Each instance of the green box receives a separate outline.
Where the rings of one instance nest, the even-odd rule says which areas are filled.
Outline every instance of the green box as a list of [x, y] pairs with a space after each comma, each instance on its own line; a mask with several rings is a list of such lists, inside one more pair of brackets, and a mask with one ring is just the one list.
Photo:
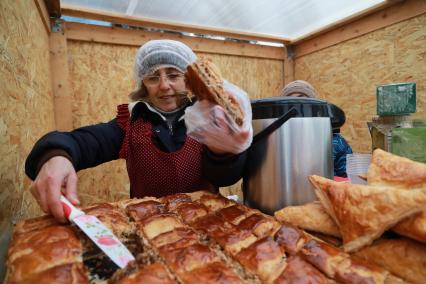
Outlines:
[[404, 115], [416, 112], [416, 83], [399, 83], [397, 84], [393, 84], [377, 86], [376, 90], [377, 98], [377, 115]]
[[419, 127], [417, 128], [396, 128], [392, 130], [391, 152], [397, 155], [405, 157], [418, 162], [426, 163], [426, 128]]

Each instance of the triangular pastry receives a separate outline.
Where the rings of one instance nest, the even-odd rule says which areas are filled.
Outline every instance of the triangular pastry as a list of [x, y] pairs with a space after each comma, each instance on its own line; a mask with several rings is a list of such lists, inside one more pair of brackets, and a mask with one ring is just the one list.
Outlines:
[[406, 238], [394, 238], [390, 239], [380, 239], [376, 241], [370, 246], [364, 248], [356, 252], [354, 255], [363, 259], [373, 264], [379, 265], [389, 271], [393, 274], [409, 281], [412, 283], [426, 283], [426, 245], [411, 240]]
[[288, 206], [275, 212], [274, 214], [275, 218], [281, 222], [285, 223], [289, 223], [305, 230], [317, 232], [337, 237], [341, 237], [339, 228], [334, 221], [325, 210], [323, 206], [319, 201], [315, 201], [307, 204], [296, 206]]
[[405, 190], [388, 187], [377, 187], [337, 182], [318, 176], [313, 175], [308, 178], [315, 187], [315, 192], [326, 210], [338, 225], [343, 239], [343, 249], [348, 252], [355, 251], [364, 246], [370, 244], [385, 231], [403, 219], [419, 212], [426, 206], [426, 189], [421, 189]]
[[392, 230], [400, 235], [405, 236], [423, 243], [426, 243], [426, 210], [423, 211], [415, 215], [409, 217], [403, 220], [394, 226]]
[[[426, 188], [426, 164], [421, 163], [389, 153], [380, 149], [377, 149], [373, 152], [371, 164], [368, 171], [368, 184], [371, 185], [385, 186], [390, 185], [399, 188], [408, 190], [418, 188]], [[423, 212], [403, 220], [394, 227], [392, 230], [401, 235], [426, 243], [426, 208]]]
[[375, 186], [389, 186], [406, 189], [422, 188], [426, 188], [426, 164], [413, 161], [407, 158], [401, 157], [387, 152], [380, 149], [377, 149], [373, 151], [371, 163], [367, 175], [368, 184]]

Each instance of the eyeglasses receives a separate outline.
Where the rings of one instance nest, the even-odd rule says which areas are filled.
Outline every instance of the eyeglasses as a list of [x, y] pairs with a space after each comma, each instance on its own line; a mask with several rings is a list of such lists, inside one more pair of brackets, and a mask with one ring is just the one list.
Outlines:
[[[153, 75], [151, 76], [146, 76], [143, 80], [143, 81], [146, 85], [153, 86], [157, 86], [160, 84], [161, 78], [163, 76], [157, 75]], [[176, 83], [184, 78], [184, 73], [174, 72], [173, 73], [169, 73], [165, 74], [165, 78], [169, 81], [168, 82], [172, 84]]]

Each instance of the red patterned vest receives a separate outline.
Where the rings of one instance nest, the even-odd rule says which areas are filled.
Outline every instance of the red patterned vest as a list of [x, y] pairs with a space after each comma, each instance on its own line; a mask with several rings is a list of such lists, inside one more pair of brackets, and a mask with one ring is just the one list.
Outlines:
[[153, 142], [153, 138], [152, 124], [141, 118], [131, 121], [127, 104], [118, 106], [118, 111], [117, 120], [120, 126], [125, 132], [125, 137], [120, 150], [120, 158], [126, 159], [127, 169], [130, 181], [130, 196], [140, 198], [146, 196], [150, 196], [159, 197], [172, 194], [203, 190], [218, 191], [208, 181], [202, 178], [201, 170], [202, 168], [202, 145], [190, 137], [187, 137], [185, 143], [179, 150], [170, 153], [164, 152], [157, 148]]

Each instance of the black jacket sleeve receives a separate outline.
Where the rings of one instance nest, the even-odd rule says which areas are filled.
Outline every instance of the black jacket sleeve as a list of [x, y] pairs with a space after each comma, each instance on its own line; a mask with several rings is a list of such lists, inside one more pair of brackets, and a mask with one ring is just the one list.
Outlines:
[[203, 176], [211, 183], [215, 186], [220, 187], [229, 186], [235, 183], [242, 178], [244, 173], [247, 155], [245, 151], [239, 154], [222, 157], [217, 156], [212, 153], [206, 149], [203, 155]]
[[119, 156], [119, 151], [124, 138], [124, 131], [118, 126], [116, 118], [106, 123], [103, 123], [82, 127], [69, 132], [62, 132], [54, 131], [45, 135], [37, 141], [26, 160], [25, 167], [25, 172], [30, 179], [34, 180], [38, 173], [38, 165], [44, 154], [50, 150], [57, 149], [65, 151], [70, 157], [76, 171], [87, 168], [96, 166], [102, 163], [117, 159]]

